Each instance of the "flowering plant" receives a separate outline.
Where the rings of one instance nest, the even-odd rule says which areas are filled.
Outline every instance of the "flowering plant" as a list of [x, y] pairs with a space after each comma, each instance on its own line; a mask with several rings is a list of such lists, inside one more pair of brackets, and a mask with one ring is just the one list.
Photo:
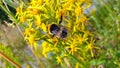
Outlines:
[[[89, 5], [91, 5], [89, 0], [31, 0], [30, 2], [26, 4], [23, 1], [20, 5], [16, 10], [16, 14], [17, 22], [16, 24], [19, 24], [23, 29], [24, 38], [27, 42], [35, 56], [39, 58], [54, 59], [62, 66], [68, 65], [66, 66], [71, 67], [75, 67], [77, 68], [82, 67], [80, 68], [87, 67], [85, 68], [90, 67], [90, 63], [89, 60], [90, 60], [95, 56], [93, 50], [93, 49], [98, 48], [94, 46], [94, 41], [93, 34], [89, 31], [88, 31], [86, 27], [86, 23], [89, 19], [85, 14], [85, 10], [91, 6]], [[62, 30], [57, 31], [59, 32], [54, 32], [54, 36], [50, 34], [51, 30], [51, 24], [55, 24], [61, 29], [63, 29], [63, 27], [66, 29], [66, 35], [64, 39], [60, 37], [57, 36], [57, 34], [60, 35]], [[60, 28], [61, 26], [62, 28]]]
[[[17, 11], [16, 15], [19, 21], [20, 21], [19, 24], [23, 25], [24, 29], [24, 34], [25, 40], [29, 42], [30, 47], [34, 48], [35, 50], [33, 51], [40, 51], [45, 58], [52, 58], [51, 52], [56, 58], [57, 62], [61, 64], [62, 65], [64, 65], [66, 59], [69, 64], [69, 66], [75, 64], [76, 64], [76, 67], [83, 67], [87, 65], [89, 65], [89, 61], [93, 56], [94, 58], [94, 54], [92, 50], [97, 47], [94, 47], [94, 43], [93, 34], [88, 31], [85, 26], [86, 22], [88, 19], [83, 11], [90, 7], [90, 1], [88, 0], [32, 0], [29, 4], [25, 5], [23, 2], [17, 9]], [[49, 33], [50, 29], [49, 30], [50, 26], [49, 25], [53, 23], [55, 24], [59, 24], [59, 21], [61, 21], [61, 15], [62, 17], [62, 21], [61, 25], [65, 26], [67, 28], [68, 32], [68, 34], [66, 38], [65, 39], [61, 39], [56, 37], [52, 37]], [[74, 61], [68, 57], [70, 56], [76, 60], [75, 63], [70, 63], [70, 61]], [[37, 47], [40, 45], [40, 48]], [[37, 53], [36, 55], [38, 55]], [[65, 60], [62, 60], [63, 59]]]

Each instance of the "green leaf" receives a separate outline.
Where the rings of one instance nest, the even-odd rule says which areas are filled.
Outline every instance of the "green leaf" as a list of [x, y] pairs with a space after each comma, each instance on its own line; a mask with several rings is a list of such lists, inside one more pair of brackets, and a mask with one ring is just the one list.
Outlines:
[[98, 65], [106, 63], [105, 62], [105, 60], [93, 60], [89, 63], [92, 65]]

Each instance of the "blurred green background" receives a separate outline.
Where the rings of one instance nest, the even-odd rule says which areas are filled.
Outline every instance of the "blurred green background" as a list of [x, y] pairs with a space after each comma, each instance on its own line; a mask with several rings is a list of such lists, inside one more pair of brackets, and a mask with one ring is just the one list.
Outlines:
[[[96, 51], [96, 55], [95, 59], [90, 61], [91, 65], [91, 67], [89, 68], [120, 68], [120, 0], [91, 0], [91, 7], [84, 12], [87, 12], [87, 15], [89, 18], [90, 23], [86, 25], [91, 32], [94, 33], [96, 41], [95, 44], [95, 46], [100, 47], [100, 48], [101, 49]], [[8, 23], [10, 23], [12, 22], [5, 12], [0, 8], [0, 50], [2, 51], [15, 61], [21, 64], [23, 68], [60, 68], [65, 68], [60, 66], [54, 62], [55, 60], [38, 59], [40, 60], [38, 61], [36, 60], [38, 60], [31, 52], [29, 48], [16, 27], [14, 27], [8, 26]], [[15, 1], [17, 0], [4, 0], [4, 2], [8, 5], [10, 10], [15, 14], [15, 10], [16, 6], [14, 5], [17, 5], [18, 6], [21, 1], [21, 0]], [[0, 57], [0, 64], [0, 68], [16, 68], [4, 59], [1, 59], [3, 57]], [[30, 1], [28, 0], [23, 0], [26, 3]], [[8, 22], [7, 25], [5, 22]]]

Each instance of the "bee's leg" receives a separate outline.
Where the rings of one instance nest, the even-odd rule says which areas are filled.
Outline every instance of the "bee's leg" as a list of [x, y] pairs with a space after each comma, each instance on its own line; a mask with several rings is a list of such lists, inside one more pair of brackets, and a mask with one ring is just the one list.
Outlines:
[[63, 19], [62, 16], [61, 14], [59, 24], [61, 24]]

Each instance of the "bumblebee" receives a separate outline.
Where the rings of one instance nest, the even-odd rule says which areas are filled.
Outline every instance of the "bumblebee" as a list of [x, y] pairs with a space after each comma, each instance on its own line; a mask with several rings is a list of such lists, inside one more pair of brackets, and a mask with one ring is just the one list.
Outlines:
[[50, 34], [52, 34], [54, 38], [54, 36], [55, 36], [59, 38], [62, 38], [63, 39], [67, 37], [68, 33], [68, 32], [67, 28], [61, 25], [60, 25], [62, 21], [62, 15], [60, 19], [58, 26], [57, 24], [51, 24], [49, 28]]

